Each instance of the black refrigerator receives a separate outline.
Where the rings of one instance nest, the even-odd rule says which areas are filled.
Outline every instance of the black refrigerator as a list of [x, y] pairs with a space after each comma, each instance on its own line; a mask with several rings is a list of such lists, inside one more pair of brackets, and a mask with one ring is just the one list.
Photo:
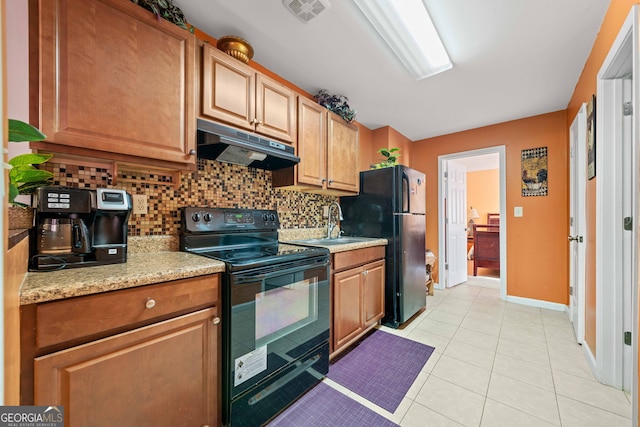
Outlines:
[[426, 185], [424, 173], [400, 165], [392, 167], [360, 172], [360, 195], [340, 198], [344, 219], [341, 223], [341, 228], [347, 236], [382, 237], [388, 240], [386, 248], [385, 316], [382, 323], [393, 328], [397, 328], [426, 306], [426, 288], [425, 241], [426, 235], [425, 212]]

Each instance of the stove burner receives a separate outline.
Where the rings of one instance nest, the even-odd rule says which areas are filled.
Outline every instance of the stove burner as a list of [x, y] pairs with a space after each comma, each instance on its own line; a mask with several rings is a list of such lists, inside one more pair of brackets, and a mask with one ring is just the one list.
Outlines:
[[228, 254], [224, 255], [224, 260], [231, 262], [236, 261], [241, 261], [251, 259], [257, 259], [262, 257], [266, 255], [273, 255], [267, 252], [261, 251], [244, 251], [242, 252], [232, 252]]

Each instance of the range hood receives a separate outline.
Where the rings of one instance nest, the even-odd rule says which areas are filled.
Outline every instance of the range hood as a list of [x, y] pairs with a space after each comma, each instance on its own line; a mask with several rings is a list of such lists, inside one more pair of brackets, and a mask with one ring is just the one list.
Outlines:
[[300, 162], [300, 158], [295, 155], [293, 146], [267, 139], [258, 135], [204, 120], [197, 119], [198, 141], [197, 154], [199, 158], [214, 160], [262, 169], [272, 170], [280, 169], [292, 166]]

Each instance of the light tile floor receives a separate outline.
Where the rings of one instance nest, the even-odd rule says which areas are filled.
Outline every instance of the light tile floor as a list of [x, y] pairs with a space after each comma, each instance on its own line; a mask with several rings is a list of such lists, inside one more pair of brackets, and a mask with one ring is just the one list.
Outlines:
[[436, 347], [434, 352], [395, 413], [389, 413], [329, 380], [325, 382], [349, 395], [387, 418], [404, 427], [443, 426], [564, 426], [594, 427], [631, 426], [631, 397], [622, 391], [600, 384], [593, 377], [580, 347], [576, 342], [571, 324], [566, 313], [505, 302], [500, 299], [497, 280], [470, 277], [467, 283], [445, 290], [436, 290], [435, 295], [427, 298], [427, 309], [404, 329], [398, 330], [382, 327], [386, 331]]

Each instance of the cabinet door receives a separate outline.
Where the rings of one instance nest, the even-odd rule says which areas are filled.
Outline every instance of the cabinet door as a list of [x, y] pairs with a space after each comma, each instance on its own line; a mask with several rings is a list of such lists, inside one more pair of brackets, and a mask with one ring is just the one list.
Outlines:
[[195, 35], [165, 20], [157, 19], [153, 14], [128, 0], [48, 0], [39, 2], [38, 25], [32, 25], [32, 38], [38, 50], [39, 61], [32, 62], [32, 73], [37, 84], [32, 85], [32, 89], [40, 92], [31, 97], [40, 101], [31, 117], [46, 136], [49, 143], [76, 148], [64, 150], [74, 154], [83, 148], [116, 155], [134, 156], [130, 161], [136, 163], [145, 158], [195, 165], [195, 130]]
[[384, 259], [376, 262], [368, 264], [363, 267], [363, 322], [365, 328], [375, 323], [384, 316], [384, 292], [385, 270], [385, 264]]
[[362, 268], [358, 268], [334, 274], [334, 311], [333, 316], [334, 326], [333, 331], [334, 351], [339, 349], [343, 344], [349, 341], [356, 336], [363, 330], [362, 319], [361, 276]]
[[301, 160], [297, 167], [297, 177], [298, 183], [322, 187], [326, 180], [326, 108], [309, 99], [301, 96], [298, 99], [298, 130], [297, 153]]
[[254, 131], [255, 107], [255, 70], [212, 46], [205, 44], [203, 48], [203, 64], [201, 112], [202, 116], [223, 121], [235, 126]]
[[358, 158], [359, 150], [358, 129], [355, 125], [346, 123], [341, 117], [329, 111], [328, 116], [327, 147], [327, 163], [328, 177], [327, 188], [331, 189], [348, 191], [356, 193], [359, 191], [359, 162]]
[[257, 73], [256, 78], [256, 132], [266, 135], [291, 143], [295, 143], [296, 139], [296, 129], [297, 125], [296, 120], [296, 96], [294, 91], [287, 87], [264, 75]]
[[35, 405], [62, 405], [65, 409], [65, 427], [98, 426], [191, 426], [218, 425], [218, 384], [217, 327], [212, 321], [216, 316], [216, 308], [210, 308], [41, 357], [35, 359]]

